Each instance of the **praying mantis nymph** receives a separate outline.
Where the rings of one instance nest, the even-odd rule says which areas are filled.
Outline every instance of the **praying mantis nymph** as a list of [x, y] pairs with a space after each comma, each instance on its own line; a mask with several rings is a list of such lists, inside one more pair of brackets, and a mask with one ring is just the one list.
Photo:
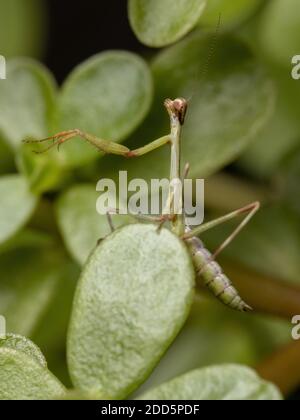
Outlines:
[[[236, 237], [259, 209], [260, 203], [256, 202], [193, 229], [186, 225], [184, 211], [174, 211], [173, 198], [176, 192], [176, 182], [171, 183], [167, 205], [168, 211], [157, 217], [153, 217], [145, 215], [135, 215], [136, 218], [159, 223], [160, 226], [167, 221], [171, 222], [173, 232], [185, 242], [192, 256], [197, 276], [222, 303], [233, 309], [244, 312], [252, 311], [251, 307], [245, 303], [232, 283], [223, 272], [219, 264], [215, 261], [217, 257]], [[168, 143], [171, 147], [170, 181], [175, 181], [181, 179], [180, 159], [181, 141], [181, 133], [183, 128], [188, 107], [188, 102], [181, 97], [174, 100], [168, 99], [164, 103], [169, 115], [171, 124], [171, 133], [135, 150], [130, 150], [125, 146], [114, 142], [101, 139], [78, 129], [64, 131], [45, 139], [39, 140], [23, 140], [27, 143], [39, 143], [52, 140], [53, 144], [44, 150], [36, 153], [44, 152], [55, 146], [59, 147], [64, 143], [72, 138], [79, 137], [90, 143], [103, 153], [120, 155], [129, 158], [142, 156]], [[245, 218], [234, 231], [212, 255], [198, 237], [206, 231], [246, 213]], [[186, 178], [188, 171], [188, 164], [183, 173]], [[112, 223], [109, 217], [111, 228]], [[115, 208], [113, 212], [118, 212]]]

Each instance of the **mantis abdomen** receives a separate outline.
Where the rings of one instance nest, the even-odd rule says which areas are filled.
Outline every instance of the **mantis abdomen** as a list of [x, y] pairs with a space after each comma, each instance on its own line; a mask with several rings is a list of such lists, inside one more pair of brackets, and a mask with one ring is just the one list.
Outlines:
[[207, 250], [201, 240], [194, 236], [193, 238], [186, 240], [187, 244], [192, 256], [197, 275], [204, 281], [204, 283], [213, 294], [224, 304], [233, 309], [244, 312], [252, 311], [252, 308], [243, 301], [238, 292], [227, 277], [223, 272], [219, 264], [213, 260], [212, 254]]

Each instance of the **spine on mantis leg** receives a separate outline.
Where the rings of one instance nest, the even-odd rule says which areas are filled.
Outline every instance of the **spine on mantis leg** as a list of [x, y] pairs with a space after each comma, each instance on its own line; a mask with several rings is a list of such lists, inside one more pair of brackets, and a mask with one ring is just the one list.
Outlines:
[[200, 238], [194, 237], [186, 240], [187, 245], [192, 255], [197, 275], [203, 280], [205, 284], [212, 293], [224, 304], [235, 310], [244, 312], [248, 312], [253, 309], [243, 301], [238, 292], [223, 272], [219, 264], [212, 259], [212, 255], [205, 247]]

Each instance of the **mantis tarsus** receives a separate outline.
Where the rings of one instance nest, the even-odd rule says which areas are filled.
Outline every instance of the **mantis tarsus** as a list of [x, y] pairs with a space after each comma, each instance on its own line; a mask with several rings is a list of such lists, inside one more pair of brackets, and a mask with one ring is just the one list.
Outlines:
[[[186, 244], [193, 258], [195, 268], [197, 275], [217, 298], [223, 303], [233, 309], [245, 312], [250, 311], [251, 307], [244, 302], [235, 288], [223, 272], [220, 266], [215, 260], [218, 255], [228, 246], [246, 225], [258, 210], [260, 206], [259, 202], [252, 203], [229, 214], [199, 226], [193, 229], [186, 225], [184, 211], [175, 213], [172, 198], [175, 194], [176, 182], [172, 183], [169, 193], [168, 205], [169, 212], [159, 217], [154, 217], [141, 215], [140, 218], [162, 225], [166, 221], [171, 221], [173, 232], [179, 236]], [[171, 147], [170, 181], [174, 181], [179, 180], [181, 176], [180, 160], [181, 142], [181, 132], [183, 127], [188, 106], [188, 102], [184, 99], [178, 98], [174, 100], [168, 99], [164, 103], [169, 115], [171, 124], [171, 132], [166, 136], [160, 138], [142, 147], [135, 150], [131, 150], [124, 146], [114, 142], [101, 139], [77, 129], [62, 132], [48, 138], [40, 140], [24, 140], [28, 143], [45, 142], [49, 140], [53, 140], [53, 144], [41, 152], [47, 151], [56, 145], [59, 149], [59, 146], [75, 137], [79, 137], [90, 143], [103, 153], [120, 155], [127, 158], [138, 157], [148, 153], [168, 143]], [[216, 251], [212, 255], [204, 246], [198, 236], [210, 229], [244, 214], [248, 214], [241, 223]], [[187, 165], [184, 172], [184, 177], [187, 176], [189, 166]], [[111, 228], [112, 224], [109, 218]]]

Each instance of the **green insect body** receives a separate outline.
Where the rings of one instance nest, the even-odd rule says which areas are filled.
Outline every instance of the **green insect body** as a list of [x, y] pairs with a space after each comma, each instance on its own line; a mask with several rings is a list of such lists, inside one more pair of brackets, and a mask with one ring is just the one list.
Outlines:
[[243, 301], [238, 292], [227, 277], [223, 272], [219, 264], [213, 260], [212, 254], [207, 250], [201, 240], [195, 236], [190, 239], [187, 239], [186, 242], [189, 250], [192, 256], [197, 276], [202, 279], [207, 288], [224, 304], [232, 309], [244, 312], [248, 312], [253, 309]]

